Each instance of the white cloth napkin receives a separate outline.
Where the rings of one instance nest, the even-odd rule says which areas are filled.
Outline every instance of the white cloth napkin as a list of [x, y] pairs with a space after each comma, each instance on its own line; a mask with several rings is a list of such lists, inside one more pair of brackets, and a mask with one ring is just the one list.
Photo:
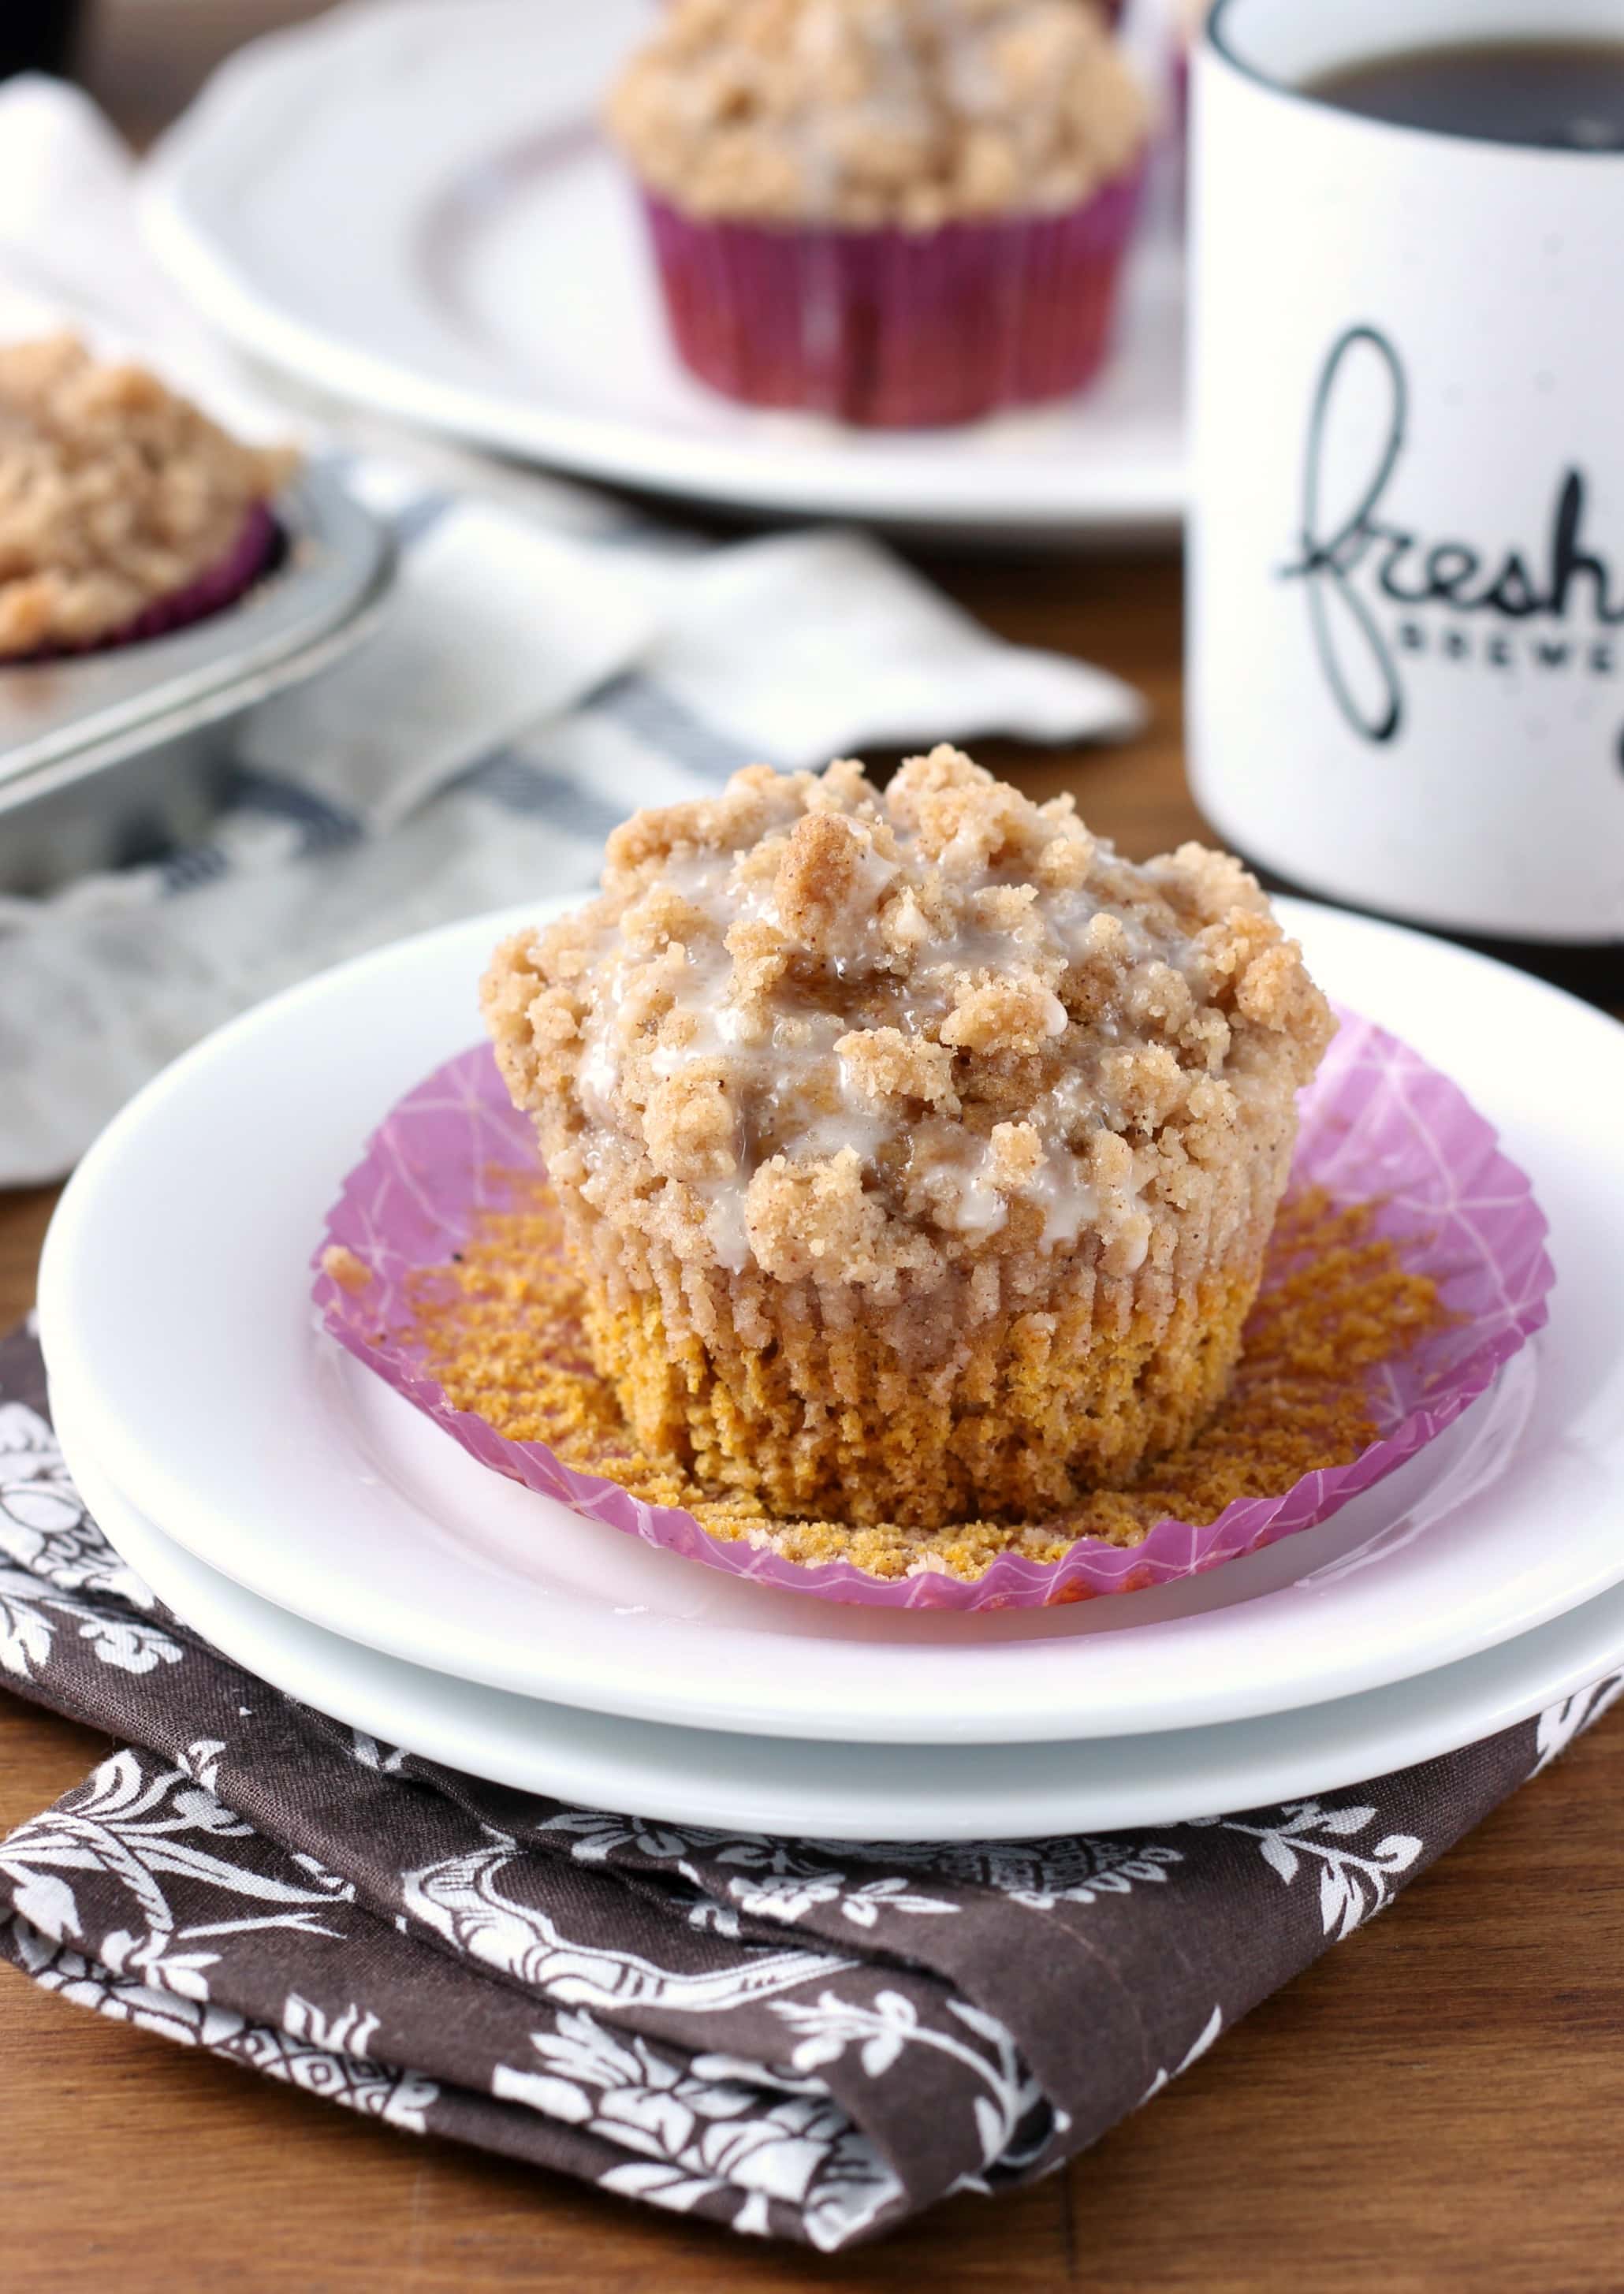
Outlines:
[[85, 879], [42, 899], [0, 899], [0, 1185], [60, 1175], [134, 1088], [201, 1034], [265, 995], [348, 954], [480, 908], [591, 883], [605, 831], [632, 808], [702, 792], [749, 761], [815, 767], [842, 752], [1001, 732], [1053, 741], [1127, 734], [1143, 713], [1130, 688], [1079, 662], [996, 641], [869, 536], [842, 529], [796, 532], [712, 547], [572, 483], [509, 471], [431, 441], [380, 458], [366, 420], [310, 407], [240, 367], [157, 271], [137, 235], [133, 163], [93, 108], [73, 90], [36, 77], [0, 91], [0, 334], [12, 338], [69, 322], [103, 348], [138, 353], [246, 432], [298, 436], [310, 451], [333, 454], [354, 491], [395, 521], [402, 568], [385, 626], [347, 663], [250, 718], [236, 744], [233, 795], [204, 842], [158, 864]]

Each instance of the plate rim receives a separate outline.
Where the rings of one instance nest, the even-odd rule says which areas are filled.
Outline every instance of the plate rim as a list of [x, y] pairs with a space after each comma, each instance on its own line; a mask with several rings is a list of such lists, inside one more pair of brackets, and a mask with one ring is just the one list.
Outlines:
[[[259, 1561], [245, 1569], [241, 1555], [220, 1555], [220, 1519], [188, 1493], [184, 1476], [143, 1447], [140, 1431], [112, 1409], [84, 1367], [85, 1334], [78, 1319], [75, 1267], [80, 1232], [93, 1218], [104, 1172], [116, 1169], [125, 1137], [156, 1117], [161, 1122], [167, 1101], [194, 1076], [252, 1042], [258, 1029], [302, 1014], [308, 1005], [325, 997], [344, 998], [371, 982], [378, 993], [405, 961], [434, 966], [470, 958], [517, 921], [535, 921], [546, 905], [539, 901], [441, 928], [354, 959], [284, 992], [205, 1040], [147, 1086], [93, 1145], [63, 1197], [47, 1237], [41, 1269], [39, 1326], [53, 1375], [69, 1398], [93, 1395], [100, 1410], [98, 1446], [120, 1485], [144, 1511], [164, 1521], [169, 1534], [264, 1597], [349, 1638], [357, 1635], [353, 1616], [338, 1616], [321, 1605], [328, 1588], [270, 1582]], [[730, 1702], [709, 1682], [701, 1698], [689, 1680], [678, 1696], [668, 1680], [654, 1692], [640, 1674], [629, 1693], [624, 1679], [605, 1688], [601, 1654], [561, 1665], [555, 1651], [552, 1677], [544, 1682], [532, 1669], [522, 1682], [499, 1668], [426, 1648], [420, 1622], [412, 1639], [374, 1624], [367, 1638], [407, 1661], [602, 1710], [746, 1733], [794, 1733], [813, 1727], [803, 1707], [818, 1703], [816, 1688], [804, 1689], [799, 1707], [763, 1712], [735, 1692]], [[1409, 950], [1425, 949], [1427, 962], [1480, 970], [1502, 985], [1511, 980], [1540, 1007], [1550, 997], [1604, 1031], [1615, 1058], [1624, 1058], [1624, 1035], [1602, 1015], [1553, 989], [1482, 958], [1403, 930], [1325, 911], [1345, 933], [1393, 935]], [[1040, 1741], [1044, 1736], [1114, 1733], [1097, 1720], [1078, 1724], [1075, 1702], [1070, 1718], [1057, 1718], [1053, 1685], [1060, 1678], [1060, 1660], [1044, 1657], [1046, 1701], [1035, 1723], [1025, 1712], [999, 1709], [994, 1720], [980, 1713], [953, 1734], [982, 1741]], [[1345, 1694], [1457, 1658], [1483, 1641], [1450, 1646], [1433, 1638], [1424, 1653], [1384, 1670], [1365, 1659], [1354, 1672], [1337, 1674]], [[938, 1723], [908, 1725], [909, 1716], [890, 1712], [878, 1726], [872, 1704], [855, 1733], [895, 1741], [932, 1741]], [[309, 1314], [305, 1269], [314, 1234], [290, 1239], [288, 1261], [303, 1314]], [[1196, 1705], [1160, 1725], [1167, 1729], [1236, 1715], [1240, 1708], [1231, 1696], [1221, 1710]], [[887, 1662], [914, 1665], [914, 1679], [929, 1680], [924, 1648], [888, 1644]], [[1600, 1587], [1594, 1583], [1534, 1613], [1533, 1622], [1589, 1598]], [[818, 1734], [852, 1737], [854, 1728], [843, 1712], [824, 1712]], [[739, 1628], [703, 1620], [701, 1631], [740, 1641]], [[330, 1199], [343, 1174], [322, 1161], [321, 1184]], [[1307, 904], [1282, 905], [1286, 919], [1298, 923], [1313, 914]], [[1491, 1638], [1506, 1639], [1529, 1627], [1526, 1615]], [[1298, 1706], [1312, 1701], [1316, 1690], [1306, 1685], [1294, 1700]], [[803, 1656], [817, 1650], [815, 1637], [803, 1644]], [[386, 1110], [379, 1106], [364, 1120], [376, 1123]], [[934, 1654], [971, 1655], [953, 1646]], [[756, 1647], [766, 1649], [774, 1637], [761, 1636]], [[1005, 1670], [1032, 1659], [1006, 1659]], [[970, 1683], [962, 1677], [954, 1686], [961, 1695]], [[1561, 1314], [1561, 1286], [1554, 1298]]]

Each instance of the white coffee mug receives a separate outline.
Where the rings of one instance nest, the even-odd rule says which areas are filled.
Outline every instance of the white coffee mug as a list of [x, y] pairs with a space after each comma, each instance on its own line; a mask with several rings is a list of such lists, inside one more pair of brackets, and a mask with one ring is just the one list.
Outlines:
[[1325, 71], [1405, 50], [1496, 39], [1624, 39], [1620, 0], [1218, 0], [1197, 54], [1194, 100], [1190, 737], [1196, 795], [1222, 837], [1279, 877], [1334, 899], [1466, 932], [1570, 945], [1624, 941], [1624, 154], [1506, 146], [1356, 117], [1299, 89]]

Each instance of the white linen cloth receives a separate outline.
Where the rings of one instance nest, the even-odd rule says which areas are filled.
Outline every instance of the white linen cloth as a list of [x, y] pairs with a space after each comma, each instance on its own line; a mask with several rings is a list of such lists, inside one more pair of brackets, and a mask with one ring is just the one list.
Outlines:
[[506, 469], [428, 441], [380, 459], [365, 420], [326, 410], [321, 422], [224, 352], [145, 255], [135, 222], [135, 169], [88, 101], [57, 83], [32, 77], [0, 90], [0, 335], [12, 338], [70, 322], [102, 347], [141, 354], [249, 434], [296, 437], [394, 523], [402, 550], [398, 588], [379, 632], [326, 678], [256, 712], [237, 741], [231, 798], [204, 842], [159, 863], [84, 880], [42, 899], [0, 898], [0, 1185], [59, 1175], [133, 1091], [191, 1041], [259, 998], [347, 955], [461, 915], [592, 882], [605, 831], [631, 809], [702, 793], [747, 761], [816, 767], [843, 752], [1002, 732], [1052, 741], [1125, 735], [1141, 720], [1139, 698], [1119, 681], [1076, 661], [996, 641], [873, 539], [850, 530], [800, 531], [713, 546], [578, 485]]

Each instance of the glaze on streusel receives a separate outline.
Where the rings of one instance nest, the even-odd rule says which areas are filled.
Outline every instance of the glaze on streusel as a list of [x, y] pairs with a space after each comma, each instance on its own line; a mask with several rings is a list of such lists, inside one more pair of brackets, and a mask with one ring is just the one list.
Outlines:
[[1090, 835], [1067, 799], [1041, 808], [946, 746], [906, 764], [881, 795], [850, 761], [817, 776], [748, 769], [715, 799], [637, 815], [610, 839], [603, 896], [578, 915], [499, 949], [484, 986], [486, 1014], [515, 1102], [532, 1111], [585, 1287], [588, 1338], [645, 1446], [681, 1455], [702, 1483], [758, 1494], [777, 1512], [934, 1525], [972, 1514], [1031, 1518], [1183, 1440], [1217, 1402], [1233, 1362], [1295, 1141], [1295, 1097], [1329, 1039], [1328, 1009], [1238, 863], [1192, 845], [1139, 868]]

